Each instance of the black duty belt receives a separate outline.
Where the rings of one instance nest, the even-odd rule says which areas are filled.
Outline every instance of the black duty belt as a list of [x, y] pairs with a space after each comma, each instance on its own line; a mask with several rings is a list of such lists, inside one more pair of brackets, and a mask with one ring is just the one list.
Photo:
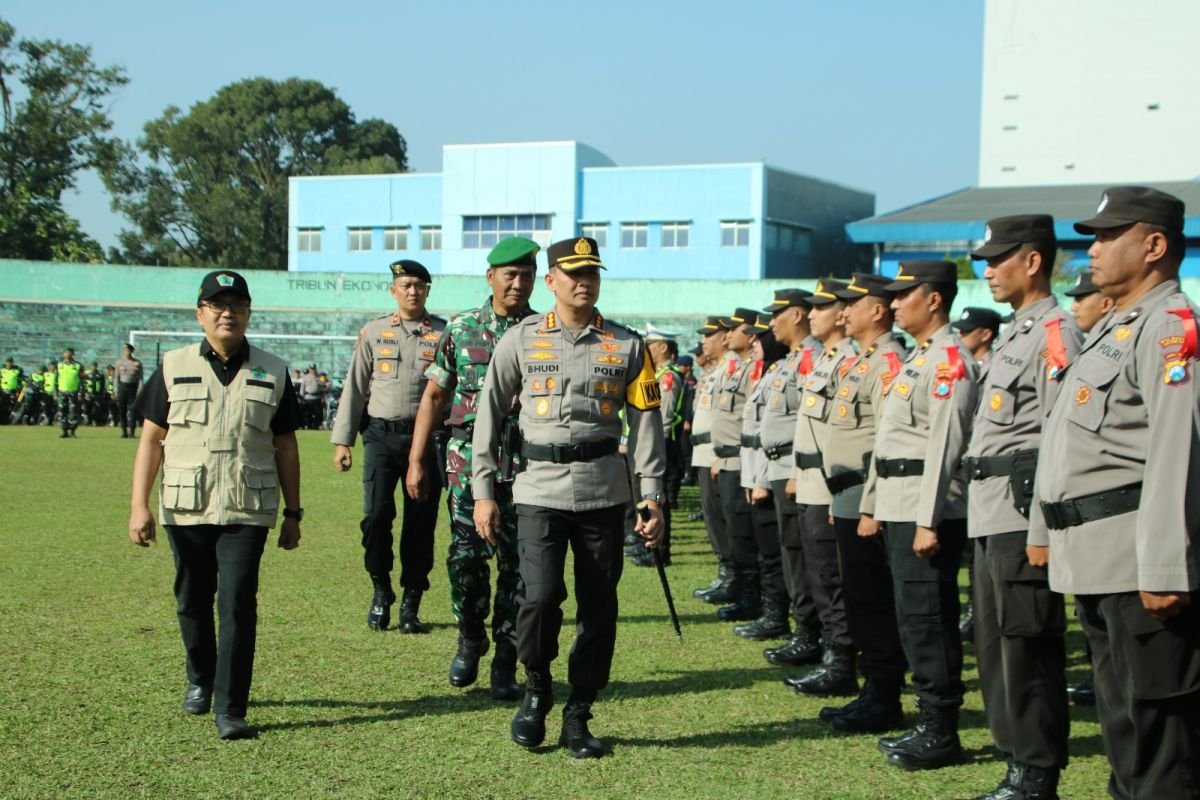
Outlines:
[[386, 420], [372, 417], [370, 425], [379, 427], [388, 432], [403, 434], [410, 434], [414, 431], [415, 420]]
[[791, 442], [786, 442], [782, 444], [771, 446], [763, 446], [764, 453], [769, 460], [778, 460], [787, 455], [793, 453], [793, 446]]
[[573, 444], [562, 444], [544, 445], [525, 442], [521, 444], [521, 454], [531, 460], [554, 462], [559, 464], [593, 460], [618, 452], [618, 439], [605, 439], [596, 441]]
[[1023, 467], [1036, 468], [1038, 450], [1025, 450], [1002, 456], [964, 457], [962, 461], [966, 476], [969, 480], [982, 480], [993, 477], [1002, 477], [1009, 476]]
[[707, 444], [711, 442], [711, 433], [705, 432], [706, 433], [692, 434], [690, 437], [690, 441], [693, 446]]
[[794, 460], [797, 467], [804, 469], [823, 468], [823, 457], [819, 454], [813, 454], [796, 452], [794, 455]]
[[889, 459], [875, 458], [876, 474], [881, 478], [912, 476], [921, 476], [924, 471], [924, 461], [920, 459]]
[[762, 447], [761, 437], [757, 434], [752, 435], [742, 434], [740, 438], [740, 443], [742, 447], [754, 449], [761, 449]]
[[1096, 493], [1078, 498], [1048, 503], [1044, 502], [1040, 503], [1046, 524], [1050, 529], [1061, 530], [1137, 510], [1140, 503], [1142, 484], [1138, 482], [1115, 489]]
[[836, 495], [853, 487], [861, 485], [865, 482], [865, 475], [862, 471], [856, 470], [850, 470], [825, 478], [825, 483], [828, 490], [832, 495]]
[[473, 425], [470, 425], [462, 427], [452, 426], [450, 429], [450, 433], [451, 437], [457, 440], [469, 442], [472, 440], [473, 434]]
[[714, 447], [714, 454], [719, 458], [730, 458], [740, 456], [740, 450], [738, 446], [730, 445], [718, 445]]

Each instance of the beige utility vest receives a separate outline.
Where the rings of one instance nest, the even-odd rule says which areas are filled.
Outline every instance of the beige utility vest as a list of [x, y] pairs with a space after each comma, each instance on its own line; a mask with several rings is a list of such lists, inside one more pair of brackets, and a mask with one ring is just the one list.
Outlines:
[[283, 360], [254, 346], [229, 386], [224, 386], [196, 344], [165, 353], [162, 370], [170, 404], [160, 492], [160, 520], [167, 525], [244, 524], [274, 527], [279, 503], [279, 487], [271, 422], [283, 394], [285, 382], [290, 380]]

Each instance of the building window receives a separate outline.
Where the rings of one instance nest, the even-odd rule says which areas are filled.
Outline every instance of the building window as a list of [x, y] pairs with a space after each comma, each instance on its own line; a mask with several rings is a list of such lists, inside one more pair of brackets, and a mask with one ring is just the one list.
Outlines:
[[422, 226], [420, 229], [421, 241], [421, 250], [430, 251], [437, 251], [442, 249], [442, 230], [441, 226]]
[[721, 247], [746, 247], [749, 245], [750, 223], [746, 221], [730, 221], [721, 223]]
[[662, 222], [661, 248], [688, 248], [689, 238], [690, 224], [685, 222]]
[[811, 252], [810, 232], [804, 228], [791, 225], [768, 223], [764, 229], [764, 244], [766, 249], [791, 254], [806, 255]]
[[298, 229], [298, 248], [299, 252], [321, 252], [321, 229]]
[[603, 248], [607, 247], [607, 239], [608, 223], [587, 223], [581, 225], [581, 235], [595, 240], [599, 248]]
[[405, 227], [397, 228], [385, 228], [383, 232], [384, 236], [384, 244], [383, 249], [386, 251], [403, 251], [408, 250], [408, 229]]
[[517, 236], [530, 239], [545, 247], [550, 245], [550, 215], [505, 215], [503, 216], [468, 216], [463, 218], [463, 249], [490, 249], [500, 241]]
[[622, 223], [621, 228], [621, 247], [627, 249], [643, 249], [647, 247], [648, 231], [648, 226], [643, 223]]
[[371, 229], [367, 228], [350, 228], [348, 231], [348, 249], [353, 252], [358, 251], [369, 251], [372, 249], [371, 234]]

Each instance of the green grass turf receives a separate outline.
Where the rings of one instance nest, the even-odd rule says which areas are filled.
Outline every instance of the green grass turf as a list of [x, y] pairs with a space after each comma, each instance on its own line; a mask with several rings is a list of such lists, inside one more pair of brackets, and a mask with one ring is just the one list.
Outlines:
[[[943, 798], [972, 797], [995, 786], [1004, 771], [990, 744], [969, 647], [961, 732], [969, 763], [929, 773], [907, 773], [886, 765], [871, 736], [839, 737], [815, 719], [823, 701], [798, 697], [779, 681], [786, 672], [763, 661], [761, 644], [737, 639], [690, 590], [709, 581], [715, 566], [701, 527], [685, 520], [696, 503], [695, 489], [686, 490], [670, 577], [683, 626], [682, 642], [672, 632], [655, 572], [627, 566], [620, 588], [622, 611], [612, 683], [597, 702], [592, 728], [613, 750], [608, 759], [577, 762], [556, 746], [528, 752], [509, 742], [508, 726], [516, 705], [493, 702], [484, 686], [453, 690], [445, 677], [456, 642], [443, 563], [448, 536], [443, 512], [437, 535], [437, 560], [422, 616], [435, 627], [426, 637], [370, 632], [364, 622], [371, 589], [361, 566], [358, 524], [361, 507], [361, 471], [335, 474], [326, 432], [300, 433], [306, 518], [301, 549], [288, 554], [269, 544], [262, 567], [258, 650], [249, 719], [260, 732], [257, 740], [222, 743], [210, 718], [182, 714], [183, 655], [173, 610], [171, 553], [164, 536], [148, 551], [127, 540], [129, 474], [135, 445], [110, 429], [82, 429], [77, 440], [59, 441], [57, 429], [0, 427], [0, 499], [0, 797], [362, 797]], [[1108, 773], [1093, 709], [1072, 708], [1072, 764], [1061, 787], [1064, 798], [1101, 798]], [[574, 604], [568, 599], [548, 742], [557, 741]], [[1084, 675], [1082, 640], [1075, 625], [1070, 633], [1070, 679]]]

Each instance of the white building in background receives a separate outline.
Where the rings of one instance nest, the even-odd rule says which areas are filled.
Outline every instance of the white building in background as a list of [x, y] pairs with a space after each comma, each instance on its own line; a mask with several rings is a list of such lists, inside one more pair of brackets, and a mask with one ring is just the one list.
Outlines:
[[1200, 176], [1200, 12], [1200, 0], [985, 0], [979, 187], [1173, 181], [1188, 180]]

